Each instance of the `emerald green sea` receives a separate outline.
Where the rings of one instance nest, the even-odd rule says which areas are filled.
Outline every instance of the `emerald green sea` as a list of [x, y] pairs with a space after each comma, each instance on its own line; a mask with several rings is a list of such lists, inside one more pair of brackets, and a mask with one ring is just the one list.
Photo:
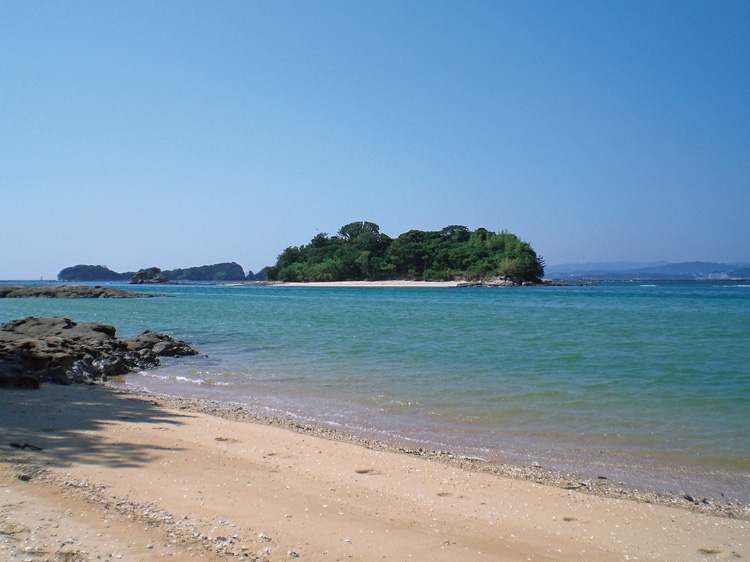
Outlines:
[[129, 381], [157, 391], [243, 403], [260, 410], [377, 437], [515, 464], [538, 462], [544, 466], [661, 490], [750, 500], [750, 284], [697, 282], [693, 283], [609, 283], [588, 287], [528, 287], [507, 289], [355, 288], [196, 285], [148, 287], [173, 298], [112, 300], [0, 299], [0, 321], [29, 316], [67, 316], [78, 322], [97, 321], [113, 324], [123, 338], [150, 328], [187, 341], [208, 357], [183, 358], [148, 372], [129, 376]]

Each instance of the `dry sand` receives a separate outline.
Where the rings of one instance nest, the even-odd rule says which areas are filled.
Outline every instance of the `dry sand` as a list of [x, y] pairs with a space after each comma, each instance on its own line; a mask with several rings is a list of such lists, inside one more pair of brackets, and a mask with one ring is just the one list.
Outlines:
[[[161, 400], [116, 394], [102, 387], [44, 385], [40, 391], [0, 390], [0, 560], [149, 560], [154, 558], [223, 560], [234, 554], [254, 560], [519, 560], [592, 561], [647, 560], [674, 561], [746, 559], [750, 558], [749, 521], [696, 513], [677, 508], [604, 497], [467, 470], [441, 462], [298, 433], [287, 428], [230, 420], [197, 411], [166, 407]], [[42, 447], [41, 451], [11, 447], [11, 442]]]
[[245, 283], [227, 283], [228, 286], [253, 285], [263, 284], [264, 285], [275, 285], [281, 287], [347, 287], [372, 288], [376, 287], [399, 288], [416, 288], [443, 289], [465, 285], [467, 283], [460, 281], [317, 281], [309, 283], [286, 282], [276, 281], [250, 281]]
[[386, 281], [347, 281], [325, 282], [292, 282], [274, 283], [280, 286], [295, 287], [320, 287], [339, 288], [344, 287], [363, 288], [452, 288], [467, 284], [465, 282], [451, 281], [421, 281], [399, 280], [388, 280]]

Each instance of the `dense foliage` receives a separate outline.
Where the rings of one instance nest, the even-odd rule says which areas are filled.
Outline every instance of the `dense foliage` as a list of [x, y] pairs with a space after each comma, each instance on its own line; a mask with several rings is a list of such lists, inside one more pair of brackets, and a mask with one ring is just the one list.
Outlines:
[[245, 279], [245, 274], [242, 266], [234, 262], [225, 263], [180, 269], [168, 270], [160, 272], [168, 279], [175, 281], [241, 281]]
[[517, 283], [539, 281], [544, 272], [544, 262], [527, 243], [507, 232], [494, 233], [482, 228], [472, 231], [464, 226], [448, 226], [439, 231], [427, 231], [411, 230], [393, 239], [379, 231], [379, 225], [368, 222], [356, 222], [343, 226], [334, 237], [324, 233], [317, 234], [308, 245], [286, 248], [279, 256], [276, 265], [266, 270], [269, 279], [288, 281], [321, 281], [407, 279], [440, 280], [464, 279], [481, 280], [501, 276]]
[[81, 264], [76, 266], [68, 267], [60, 271], [58, 275], [58, 280], [70, 282], [73, 281], [77, 282], [88, 281], [123, 281], [129, 279], [130, 273], [118, 273], [105, 266], [97, 265], [85, 265]]
[[[147, 270], [140, 270], [147, 273], [151, 270], [173, 281], [241, 281], [246, 279], [242, 265], [232, 262], [163, 271], [158, 268], [151, 268]], [[94, 281], [127, 281], [133, 276], [133, 272], [118, 273], [104, 266], [96, 265], [79, 265], [63, 269], [58, 275], [58, 280], [65, 281], [89, 282]]]
[[267, 281], [266, 272], [266, 268], [262, 268], [258, 273], [254, 273], [251, 269], [247, 274], [245, 278], [246, 281]]

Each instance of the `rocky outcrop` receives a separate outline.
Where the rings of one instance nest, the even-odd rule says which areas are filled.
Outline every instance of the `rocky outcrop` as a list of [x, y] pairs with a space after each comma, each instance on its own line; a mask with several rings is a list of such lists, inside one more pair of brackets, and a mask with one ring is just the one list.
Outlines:
[[522, 284], [522, 280], [517, 280], [503, 276], [494, 276], [489, 279], [484, 281], [483, 285], [490, 287], [512, 287], [517, 286]]
[[0, 298], [144, 298], [162, 296], [153, 294], [141, 293], [97, 286], [93, 287], [82, 285], [36, 286], [20, 286], [0, 285]]
[[0, 386], [12, 386], [26, 388], [39, 388], [40, 383], [47, 382], [61, 384], [88, 383], [140, 369], [151, 368], [160, 364], [160, 357], [172, 357], [198, 354], [187, 344], [151, 330], [122, 341], [116, 338], [116, 330], [113, 326], [94, 322], [78, 324], [67, 318], [45, 318], [29, 317], [0, 325]]
[[531, 285], [534, 283], [522, 282], [516, 281], [503, 276], [493, 276], [492, 278], [478, 281], [462, 281], [457, 284], [457, 287], [463, 288], [470, 287], [514, 287], [522, 285]]
[[160, 268], [156, 267], [146, 269], [142, 269], [137, 272], [132, 274], [128, 283], [133, 284], [166, 284], [170, 283], [170, 280], [162, 274]]
[[262, 268], [257, 274], [250, 270], [244, 279], [247, 281], [267, 281], [266, 268]]

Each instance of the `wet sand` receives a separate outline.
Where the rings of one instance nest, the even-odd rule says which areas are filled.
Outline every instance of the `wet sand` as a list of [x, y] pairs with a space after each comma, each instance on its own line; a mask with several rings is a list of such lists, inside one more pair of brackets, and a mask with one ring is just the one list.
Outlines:
[[[747, 559], [750, 555], [750, 523], [742, 518], [724, 517], [641, 501], [598, 496], [581, 489], [570, 489], [474, 470], [470, 460], [411, 454], [370, 446], [283, 424], [233, 419], [231, 408], [218, 416], [185, 401], [121, 393], [102, 387], [44, 385], [40, 391], [0, 390], [0, 560], [152, 559], [156, 557], [220, 559], [233, 555], [253, 560], [598, 560], [698, 560]], [[9, 443], [39, 447], [16, 448]]]

